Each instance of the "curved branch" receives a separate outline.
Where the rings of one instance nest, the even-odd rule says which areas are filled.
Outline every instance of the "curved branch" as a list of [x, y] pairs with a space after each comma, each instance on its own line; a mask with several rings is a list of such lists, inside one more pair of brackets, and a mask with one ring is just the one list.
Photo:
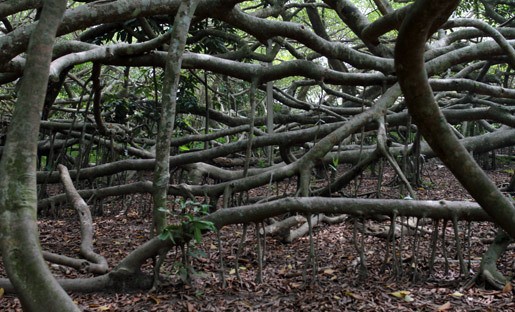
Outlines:
[[50, 70], [50, 79], [57, 79], [62, 70], [70, 66], [92, 61], [104, 61], [117, 56], [125, 56], [136, 55], [144, 53], [154, 49], [160, 46], [164, 43], [169, 40], [170, 36], [169, 32], [160, 36], [142, 43], [129, 44], [125, 43], [120, 43], [112, 45], [99, 47], [95, 47], [95, 45], [87, 44], [72, 44], [73, 47], [86, 49], [85, 51], [68, 54], [57, 59], [52, 62]]
[[[321, 213], [328, 214], [347, 214], [364, 218], [380, 215], [397, 216], [409, 216], [421, 218], [466, 220], [471, 221], [491, 221], [491, 219], [479, 205], [474, 202], [402, 200], [342, 198], [301, 197], [297, 198], [289, 198], [268, 202], [219, 210], [203, 218], [204, 221], [212, 222], [219, 230], [227, 225], [251, 222], [259, 222], [265, 219], [286, 213], [315, 214]], [[60, 280], [59, 283], [66, 289], [70, 291], [97, 291], [110, 287], [135, 287], [148, 288], [152, 285], [149, 276], [142, 275], [140, 268], [148, 259], [156, 255], [162, 247], [172, 247], [176, 243], [180, 243], [182, 238], [177, 237], [174, 243], [170, 240], [163, 240], [155, 237], [140, 246], [124, 258], [112, 272], [95, 278], [71, 280]], [[5, 288], [9, 292], [13, 290], [6, 281], [0, 279], [0, 287]], [[130, 285], [124, 282], [131, 281]]]
[[42, 6], [43, 2], [42, 0], [21, 0], [23, 1], [15, 0], [7, 0], [9, 1], [4, 1], [0, 2], [0, 17], [6, 17], [12, 14], [25, 10], [38, 8]]
[[399, 28], [403, 20], [410, 9], [412, 5], [407, 5], [378, 19], [363, 29], [362, 34], [363, 39], [368, 41], [375, 45], [379, 44], [379, 37], [384, 34], [392, 30]]
[[94, 235], [93, 222], [90, 210], [86, 203], [76, 190], [71, 179], [67, 168], [61, 164], [56, 167], [60, 173], [63, 184], [65, 188], [68, 200], [73, 206], [79, 215], [81, 234], [80, 254], [87, 260], [99, 265], [103, 274], [108, 271], [108, 265], [106, 259], [93, 251], [93, 237]]
[[443, 27], [460, 27], [471, 26], [476, 28], [482, 31], [486, 34], [493, 38], [505, 52], [508, 57], [510, 61], [512, 66], [515, 67], [515, 50], [509, 43], [503, 35], [497, 30], [491, 26], [484, 22], [480, 20], [470, 19], [452, 19], [443, 25]]
[[441, 22], [442, 18], [450, 15], [459, 1], [442, 1], [420, 0], [414, 4], [413, 8], [402, 24], [396, 46], [395, 53], [396, 68], [400, 83], [407, 102], [408, 108], [420, 131], [431, 147], [467, 190], [485, 210], [506, 232], [515, 238], [515, 227], [512, 226], [515, 219], [515, 208], [512, 204], [497, 188], [490, 180], [455, 136], [449, 127], [436, 102], [429, 84], [424, 61], [424, 53], [426, 40]]

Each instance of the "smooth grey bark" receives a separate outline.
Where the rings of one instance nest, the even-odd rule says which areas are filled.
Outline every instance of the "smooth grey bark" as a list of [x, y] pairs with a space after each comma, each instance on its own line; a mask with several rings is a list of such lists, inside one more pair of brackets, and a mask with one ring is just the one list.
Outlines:
[[[214, 17], [236, 26], [265, 41], [270, 38], [278, 36], [289, 37], [303, 43], [315, 51], [322, 53], [349, 63], [356, 67], [375, 68], [385, 72], [391, 72], [394, 64], [388, 59], [376, 57], [351, 49], [342, 43], [331, 43], [302, 28], [297, 24], [289, 22], [281, 26], [282, 22], [266, 20], [246, 14], [232, 6], [243, 1], [239, 0], [203, 0], [199, 5], [199, 14]], [[150, 1], [119, 1], [95, 2], [81, 6], [69, 11], [64, 17], [62, 25], [59, 30], [59, 34], [66, 34], [87, 27], [104, 23], [122, 22], [128, 19], [164, 14], [175, 14], [180, 1], [166, 0], [152, 1], [152, 5], [148, 5]], [[5, 38], [0, 38], [0, 62], [4, 64], [23, 51], [27, 44], [27, 35], [32, 32], [34, 25], [28, 25], [17, 29]]]
[[170, 150], [170, 145], [172, 140], [176, 115], [177, 94], [180, 77], [182, 58], [184, 51], [189, 28], [194, 13], [199, 1], [197, 0], [183, 0], [180, 5], [174, 21], [165, 71], [165, 76], [163, 84], [162, 101], [162, 109], [156, 146], [156, 156], [153, 185], [153, 225], [157, 235], [166, 227], [166, 217], [165, 212], [158, 210], [167, 208], [167, 193], [170, 176], [170, 164], [169, 160]]
[[447, 22], [444, 26], [458, 27], [462, 27], [471, 26], [476, 28], [488, 35], [495, 40], [498, 44], [505, 52], [509, 60], [514, 67], [515, 65], [515, 50], [501, 33], [493, 27], [489, 25], [485, 22], [480, 20], [470, 19], [452, 19]]
[[364, 30], [370, 23], [368, 19], [359, 9], [354, 3], [348, 0], [324, 0], [324, 2], [334, 9], [343, 22], [361, 39], [374, 54], [378, 55], [387, 56], [391, 56], [391, 51], [387, 48], [381, 45], [377, 45], [367, 40], [363, 35]]
[[41, 6], [43, 2], [42, 0], [8, 0], [6, 1], [2, 1], [0, 4], [0, 17], [7, 17], [7, 16], [27, 9], [36, 8]]
[[79, 311], [74, 303], [53, 277], [41, 254], [36, 221], [36, 205], [37, 201], [36, 184], [36, 166], [37, 148], [40, 118], [46, 92], [50, 63], [56, 32], [66, 7], [66, 0], [53, 1], [47, 0], [44, 4], [40, 19], [30, 40], [27, 57], [27, 64], [22, 81], [3, 156], [0, 162], [0, 212], [0, 244], [3, 260], [7, 273], [17, 292], [24, 311]]
[[[307, 114], [300, 116], [276, 115], [276, 123], [286, 124], [298, 122], [304, 125], [352, 118], [349, 122], [354, 130], [364, 126], [367, 131], [376, 129], [375, 119], [385, 114], [386, 109], [353, 118], [364, 109], [360, 107], [333, 107], [309, 103], [305, 93], [316, 88], [319, 81], [354, 87], [374, 84], [376, 91], [387, 87], [396, 80], [392, 68], [393, 61], [388, 58], [372, 57], [360, 48], [350, 48], [347, 43], [331, 42], [331, 38], [316, 29], [314, 34], [301, 23], [285, 23], [277, 19], [270, 21], [268, 14], [281, 13], [282, 9], [275, 5], [272, 9], [249, 13], [232, 8], [233, 4], [241, 1], [215, 1], [203, 0], [199, 20], [207, 16], [220, 16], [219, 20], [236, 21], [235, 26], [243, 25], [249, 36], [255, 34], [261, 39], [279, 35], [285, 39], [272, 38], [277, 46], [282, 45], [300, 59], [293, 62], [282, 62], [276, 66], [264, 67], [248, 60], [260, 60], [258, 53], [238, 53], [213, 56], [194, 53], [185, 53], [182, 66], [194, 69], [202, 68], [248, 81], [257, 79], [263, 82], [299, 74], [315, 79], [305, 84], [300, 84], [304, 95], [288, 98], [276, 89], [274, 95], [278, 101], [288, 106], [305, 110]], [[297, 131], [254, 138], [253, 147], [292, 144], [326, 138], [303, 159], [295, 164], [277, 171], [277, 175], [261, 172], [260, 176], [236, 181], [236, 187], [243, 190], [269, 183], [271, 175], [276, 179], [293, 176], [302, 169], [309, 168], [323, 158], [341, 157], [340, 163], [358, 161], [360, 156], [369, 156], [366, 160], [339, 179], [325, 194], [343, 185], [374, 158], [373, 149], [365, 150], [360, 154], [358, 150], [327, 154], [344, 138], [355, 131], [341, 123]], [[114, 21], [120, 22], [137, 17], [176, 13], [180, 0], [122, 1], [98, 1], [69, 12], [61, 32], [67, 33], [85, 26]], [[128, 50], [137, 46], [111, 47], [107, 48], [78, 42], [63, 41], [61, 48], [55, 55], [61, 58], [53, 65], [70, 65], [94, 59], [119, 64], [138, 64], [146, 66], [164, 66], [168, 54], [164, 52], [147, 53], [141, 57]], [[505, 52], [494, 42], [486, 42], [454, 51], [449, 47], [425, 52], [426, 60], [433, 59], [425, 65], [432, 76], [449, 70], [449, 75], [455, 73], [451, 65], [460, 65], [471, 60], [498, 58]], [[240, 172], [226, 172], [197, 162], [244, 150], [248, 143], [243, 141], [199, 153], [193, 152], [168, 158], [169, 166], [198, 163], [187, 167], [220, 180], [230, 180], [243, 177]], [[515, 97], [515, 92], [485, 83], [468, 81], [460, 79], [442, 79], [430, 81], [433, 91], [458, 90], [461, 95], [473, 93], [490, 95], [496, 97]], [[142, 160], [130, 159], [81, 170], [81, 178], [93, 179], [98, 176], [107, 175], [125, 170], [149, 170], [155, 165], [154, 159]], [[368, 42], [369, 50], [374, 50], [362, 32], [369, 21], [351, 1], [324, 1], [332, 6], [355, 32], [357, 36]], [[444, 112], [450, 123], [466, 119], [487, 119], [514, 126], [513, 110], [498, 116], [491, 116], [492, 110], [479, 108], [470, 110], [473, 117], [459, 110]], [[348, 62], [354, 72], [342, 73], [314, 63], [302, 54], [305, 50], [323, 52], [322, 56], [339, 63]], [[0, 39], [0, 56], [11, 55], [10, 44], [14, 43], [16, 49], [26, 43], [26, 36], [33, 27], [28, 26]], [[80, 192], [86, 194], [96, 194], [100, 197], [127, 192], [150, 192], [150, 182]], [[190, 193], [202, 195], [208, 192], [214, 194], [220, 193], [224, 185], [190, 187], [181, 185], [169, 187], [167, 192], [180, 195]], [[362, 100], [357, 92], [351, 95], [333, 94], [343, 100], [363, 104], [365, 109], [373, 106], [379, 91], [373, 96], [367, 96], [364, 90]], [[220, 118], [225, 125], [231, 126], [249, 122], [248, 118], [232, 118], [215, 111], [210, 111], [211, 118]], [[387, 115], [389, 126], [406, 125], [407, 113]], [[128, 154], [144, 158], [153, 158], [152, 153], [128, 147]], [[493, 135], [496, 140], [507, 134], [512, 136], [505, 144], [514, 144], [513, 128]], [[110, 144], [107, 140], [89, 134], [84, 136], [98, 144]], [[292, 45], [287, 42], [290, 38], [297, 40], [295, 45], [307, 47], [296, 52], [291, 51]], [[362, 72], [364, 67], [383, 71], [389, 75]], [[477, 142], [470, 145], [476, 150], [486, 149], [488, 144], [478, 146]], [[171, 143], [177, 145], [186, 144], [188, 138], [182, 138]], [[20, 57], [10, 65], [19, 64], [18, 70], [23, 67], [23, 59]], [[46, 204], [61, 200], [62, 196], [42, 201]], [[256, 117], [255, 125], [264, 124], [265, 118]], [[58, 174], [49, 175], [45, 173], [39, 177], [54, 179]], [[115, 150], [123, 151], [124, 147], [120, 144]], [[137, 52], [149, 52], [148, 47]], [[400, 149], [395, 147], [390, 149], [392, 153]], [[202, 115], [206, 109], [199, 107]], [[429, 149], [422, 150], [434, 155]], [[321, 115], [321, 119], [316, 119], [316, 114]], [[83, 137], [82, 133], [71, 133]], [[243, 38], [238, 42], [245, 45]], [[75, 125], [81, 130], [83, 125]], [[2, 3], [15, 3], [8, 0]], [[64, 125], [63, 129], [68, 130], [68, 126]]]
[[[62, 22], [59, 28], [58, 34], [63, 35], [92, 26], [105, 23], [122, 22], [132, 18], [170, 14], [175, 14], [180, 3], [180, 0], [140, 0], [136, 1], [132, 0], [125, 0], [121, 1], [97, 1], [90, 3], [68, 10], [62, 18]], [[22, 52], [26, 49], [30, 35], [35, 27], [34, 23], [18, 28], [4, 37], [0, 38], [0, 64], [4, 65], [15, 56]], [[203, 0], [201, 7], [202, 15], [206, 15], [215, 11], [225, 11], [243, 0]]]
[[[83, 168], [80, 173], [80, 179], [92, 179], [99, 177], [116, 174], [128, 170], [152, 170], [155, 165], [154, 159], [127, 159], [88, 168]], [[498, 133], [496, 132], [463, 139], [462, 144], [470, 151], [476, 153], [483, 153], [495, 149], [515, 145], [515, 129], [508, 129]], [[172, 165], [181, 166], [195, 163], [206, 158], [212, 158], [222, 156], [235, 151], [243, 151], [246, 145], [245, 140], [234, 144], [238, 148], [232, 149], [231, 144], [227, 144], [221, 147], [209, 149], [211, 150], [173, 156], [169, 158]], [[358, 150], [343, 151], [339, 153], [331, 153], [327, 155], [325, 160], [329, 163], [337, 156], [340, 163], [357, 163], [360, 159], [360, 155], [365, 158], [369, 156], [373, 151], [373, 149], [364, 149], [362, 153]], [[117, 186], [110, 188], [93, 190], [89, 191], [84, 190], [80, 191], [81, 196], [88, 197], [94, 194], [99, 197], [106, 196], [110, 196], [107, 194], [119, 195], [123, 194], [122, 188], [128, 187], [127, 194], [138, 192], [148, 192], [147, 188], [132, 188], [128, 186]], [[60, 183], [60, 178], [58, 173], [38, 172], [37, 175], [38, 183]], [[57, 195], [56, 197], [41, 200], [39, 208], [49, 207], [53, 202], [58, 203], [64, 199], [64, 196]], [[421, 153], [426, 158], [430, 158], [435, 157], [435, 154], [424, 142], [421, 147]], [[229, 175], [221, 173], [212, 172], [216, 178], [223, 180]], [[254, 146], [267, 146], [260, 140], [268, 138], [257, 138], [254, 142]], [[402, 153], [402, 148], [394, 147], [389, 150], [395, 155]], [[73, 180], [77, 178], [77, 170], [70, 170], [70, 174]], [[276, 143], [266, 142], [270, 144], [278, 144], [287, 140], [293, 141], [286, 136]], [[233, 172], [229, 178], [238, 178], [242, 175]], [[203, 195], [202, 189], [198, 188], [198, 195]], [[303, 134], [308, 138], [305, 132], [300, 132], [299, 137]], [[195, 195], [197, 194], [197, 188], [193, 187]], [[204, 190], [213, 186], [203, 187]], [[201, 169], [206, 173], [211, 172]]]
[[[354, 150], [327, 153], [323, 161], [329, 164], [337, 158], [340, 164], [351, 163], [356, 165], [325, 188], [314, 191], [314, 195], [323, 196], [329, 196], [332, 192], [336, 192], [348, 183], [371, 163], [380, 157], [375, 147], [366, 148], [362, 151]], [[460, 141], [468, 151], [475, 154], [487, 152], [496, 149], [515, 145], [515, 129], [510, 129], [467, 138]], [[151, 170], [154, 165], [153, 160], [139, 160], [135, 159], [116, 162], [100, 166], [82, 169], [81, 178], [93, 178], [121, 172], [128, 170]], [[118, 196], [126, 194], [145, 193], [151, 193], [151, 182], [137, 182], [135, 183], [91, 190], [80, 190], [79, 194], [86, 199], [94, 195], [97, 199], [111, 196]], [[194, 171], [197, 178], [209, 176], [220, 181], [229, 181], [242, 178], [244, 173], [240, 170], [227, 170], [203, 163], [183, 164], [184, 169]], [[40, 200], [38, 204], [38, 209], [45, 209], [55, 205], [63, 204], [66, 200], [65, 193]], [[210, 193], [212, 189], [217, 190], [217, 186], [195, 186], [185, 186], [194, 195], [202, 196]], [[435, 158], [435, 154], [425, 142], [422, 142], [420, 154], [426, 159]], [[59, 176], [49, 175], [45, 172], [39, 172], [37, 181], [46, 181], [50, 183], [57, 183]], [[271, 170], [280, 169], [281, 163], [273, 167], [260, 169], [253, 169], [248, 172], [251, 176]], [[405, 147], [391, 147], [390, 152], [396, 156], [401, 154]], [[173, 195], [184, 194], [176, 186], [170, 186], [168, 192]], [[177, 164], [181, 156], [173, 156], [169, 158], [172, 163]], [[71, 176], [76, 179], [76, 171], [70, 171]], [[412, 150], [411, 144], [408, 148]], [[269, 183], [265, 180], [264, 184]]]
[[96, 265], [95, 267], [96, 273], [106, 273], [108, 269], [107, 259], [101, 255], [95, 252], [94, 253], [93, 240], [94, 235], [93, 220], [89, 207], [79, 194], [74, 186], [69, 174], [68, 169], [62, 165], [58, 165], [58, 169], [61, 175], [61, 176], [68, 200], [72, 205], [79, 215], [81, 234], [80, 254], [88, 261]]
[[103, 60], [118, 56], [123, 56], [140, 55], [146, 52], [153, 50], [162, 45], [169, 40], [170, 33], [165, 33], [165, 34], [142, 43], [129, 44], [127, 43], [119, 43], [111, 45], [101, 46], [96, 47], [92, 44], [87, 47], [91, 49], [85, 51], [71, 54], [67, 54], [53, 61], [52, 61], [50, 69], [50, 80], [57, 80], [61, 72], [70, 66], [89, 62]]
[[[344, 198], [308, 197], [298, 197], [296, 198], [288, 198], [262, 203], [217, 210], [217, 211], [203, 218], [203, 220], [212, 222], [219, 229], [231, 224], [238, 224], [250, 222], [259, 222], [265, 219], [286, 213], [315, 214], [319, 213], [332, 214], [347, 214], [366, 218], [378, 215], [398, 216], [410, 216], [423, 218], [457, 220], [486, 221], [492, 220], [477, 203], [469, 202], [439, 201], [415, 200], [367, 199]], [[157, 238], [153, 238], [140, 247], [154, 253], [160, 248], [172, 244], [171, 240], [164, 242]], [[125, 265], [137, 263], [143, 263], [148, 255], [133, 252], [121, 262]], [[175, 241], [180, 244], [180, 239]]]
[[515, 207], [498, 189], [478, 165], [473, 158], [454, 135], [441, 112], [436, 102], [429, 84], [424, 59], [425, 44], [427, 39], [448, 17], [452, 13], [459, 1], [434, 1], [418, 0], [405, 18], [400, 29], [395, 51], [395, 61], [399, 82], [406, 99], [409, 111], [422, 134], [433, 150], [451, 171], [465, 188], [502, 229], [506, 231], [511, 237], [515, 237]]
[[497, 268], [497, 260], [501, 257], [508, 247], [513, 241], [511, 237], [503, 231], [499, 230], [496, 235], [493, 242], [489, 247], [483, 256], [481, 262], [480, 268], [476, 279], [478, 278], [483, 280], [497, 289], [501, 289], [510, 281], [500, 273]]

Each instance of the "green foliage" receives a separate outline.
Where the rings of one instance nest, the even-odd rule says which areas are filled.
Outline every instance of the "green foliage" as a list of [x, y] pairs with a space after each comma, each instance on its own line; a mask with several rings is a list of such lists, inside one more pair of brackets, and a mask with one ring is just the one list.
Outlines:
[[337, 170], [337, 168], [339, 164], [339, 158], [337, 156], [333, 156], [332, 159], [332, 164], [329, 165], [329, 166], [332, 170], [336, 172]]
[[[180, 222], [166, 226], [163, 231], [159, 236], [160, 239], [165, 240], [169, 239], [176, 244], [175, 238], [179, 238], [184, 242], [189, 242], [192, 238], [198, 243], [200, 243], [202, 238], [202, 231], [215, 231], [216, 228], [212, 222], [203, 220], [202, 216], [207, 215], [209, 211], [210, 205], [192, 201], [190, 200], [185, 201], [181, 200], [175, 200], [181, 210], [181, 215], [182, 220]], [[172, 214], [169, 210], [161, 207], [159, 210], [168, 214]]]
[[105, 121], [118, 123], [122, 124], [126, 122], [128, 118], [128, 115], [134, 114], [134, 109], [133, 102], [131, 102], [126, 98], [121, 98], [112, 95], [106, 96], [106, 100], [104, 104], [104, 107], [108, 114]]
[[220, 137], [214, 140], [219, 143], [224, 144], [228, 143], [227, 139], [224, 137]]
[[[188, 200], [179, 199], [174, 202], [179, 206], [181, 221], [174, 224], [169, 225], [164, 228], [162, 233], [158, 237], [162, 240], [170, 240], [175, 244], [179, 245], [183, 253], [183, 261], [176, 261], [173, 266], [173, 270], [183, 282], [188, 283], [192, 275], [198, 274], [189, 263], [188, 259], [205, 257], [206, 255], [201, 249], [195, 248], [195, 243], [200, 243], [202, 239], [202, 231], [215, 231], [216, 227], [212, 222], [203, 220], [202, 217], [209, 213], [210, 205]], [[162, 207], [158, 210], [171, 215], [171, 211]]]
[[182, 145], [180, 146], [179, 147], [179, 151], [182, 152], [186, 152], [190, 151], [190, 147], [189, 149], [188, 145]]
[[[182, 114], [178, 116], [177, 115], [175, 122], [176, 127], [177, 127], [180, 129], [184, 129], [188, 127], [192, 127], [192, 124], [193, 118], [191, 115], [187, 114]], [[184, 134], [182, 133], [178, 133], [179, 136], [181, 136]]]
[[198, 150], [203, 149], [204, 145], [204, 143], [202, 142], [195, 141], [193, 142], [187, 143], [187, 144], [179, 146], [179, 152], [189, 152], [193, 150]]
[[434, 182], [430, 180], [423, 180], [422, 183], [422, 187], [425, 189], [431, 189], [435, 187], [436, 186]]
[[258, 161], [258, 167], [261, 168], [266, 168], [268, 165], [267, 160], [262, 158], [261, 157]]
[[[229, 48], [236, 48], [237, 43], [229, 39], [228, 36], [216, 36], [214, 31], [213, 34], [201, 36], [201, 39], [192, 47], [191, 51], [193, 52], [209, 54], [217, 54], [229, 52]], [[219, 33], [229, 34], [234, 34], [237, 32], [233, 27], [222, 21], [207, 18], [204, 22], [193, 24], [190, 31], [193, 36], [209, 30], [215, 30]]]
[[198, 87], [198, 82], [197, 78], [193, 75], [186, 74], [182, 74], [180, 78], [178, 91], [177, 96], [177, 106], [180, 110], [187, 111], [197, 107], [198, 105], [197, 93]]
[[282, 105], [278, 103], [274, 103], [273, 106], [273, 111], [276, 113], [281, 113], [283, 108], [283, 106]]

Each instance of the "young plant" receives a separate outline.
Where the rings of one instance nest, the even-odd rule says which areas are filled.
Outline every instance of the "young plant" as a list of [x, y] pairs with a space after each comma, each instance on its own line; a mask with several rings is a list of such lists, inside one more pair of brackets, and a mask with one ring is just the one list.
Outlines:
[[[202, 219], [202, 217], [208, 214], [210, 206], [189, 200], [175, 200], [181, 210], [180, 216], [182, 221], [166, 226], [158, 237], [162, 240], [170, 240], [175, 244], [179, 246], [183, 253], [182, 260], [174, 263], [174, 267], [183, 282], [189, 282], [192, 275], [196, 275], [196, 273], [189, 263], [189, 258], [201, 258], [204, 254], [201, 250], [195, 247], [195, 243], [200, 243], [202, 239], [202, 231], [215, 231], [216, 229], [213, 223]], [[173, 214], [170, 210], [163, 208], [158, 209], [168, 214]]]

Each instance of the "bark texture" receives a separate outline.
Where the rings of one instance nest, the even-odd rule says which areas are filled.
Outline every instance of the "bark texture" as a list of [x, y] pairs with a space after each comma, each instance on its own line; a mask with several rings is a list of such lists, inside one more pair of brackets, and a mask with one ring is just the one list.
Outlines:
[[198, 0], [189, 1], [185, 0], [181, 2], [176, 16], [173, 27], [171, 40], [165, 70], [165, 77], [163, 85], [162, 112], [159, 126], [159, 130], [156, 147], [156, 163], [154, 173], [153, 191], [154, 211], [154, 228], [159, 234], [166, 225], [165, 214], [158, 208], [166, 208], [166, 200], [169, 180], [170, 178], [169, 170], [170, 166], [169, 162], [170, 148], [175, 122], [178, 86], [182, 62], [182, 56], [184, 52], [188, 32], [193, 15], [198, 4]]
[[515, 208], [509, 200], [501, 193], [455, 136], [438, 106], [428, 80], [424, 59], [425, 45], [428, 38], [448, 17], [452, 13], [459, 1], [430, 1], [422, 0], [415, 3], [403, 22], [400, 29], [395, 51], [395, 63], [400, 85], [405, 96], [409, 111], [422, 134], [435, 153], [453, 173], [465, 188], [492, 218], [499, 225], [512, 237], [515, 237]]
[[[58, 169], [61, 175], [66, 192], [68, 200], [73, 206], [79, 215], [81, 234], [80, 254], [89, 262], [84, 262], [85, 268], [86, 271], [98, 273], [106, 273], [108, 269], [107, 259], [101, 255], [94, 252], [93, 243], [94, 232], [93, 223], [93, 219], [89, 207], [76, 190], [70, 177], [67, 168], [62, 165], [58, 165]], [[94, 268], [88, 268], [92, 264]]]
[[47, 87], [49, 68], [56, 32], [66, 7], [66, 1], [45, 1], [40, 19], [30, 39], [24, 76], [19, 92], [11, 127], [8, 133], [6, 147], [0, 165], [0, 223], [1, 229], [0, 244], [6, 271], [18, 294], [24, 310], [29, 311], [79, 311], [74, 303], [55, 280], [43, 259], [40, 248], [36, 220], [36, 206], [37, 202], [36, 185], [36, 164], [38, 136], [41, 113]]

